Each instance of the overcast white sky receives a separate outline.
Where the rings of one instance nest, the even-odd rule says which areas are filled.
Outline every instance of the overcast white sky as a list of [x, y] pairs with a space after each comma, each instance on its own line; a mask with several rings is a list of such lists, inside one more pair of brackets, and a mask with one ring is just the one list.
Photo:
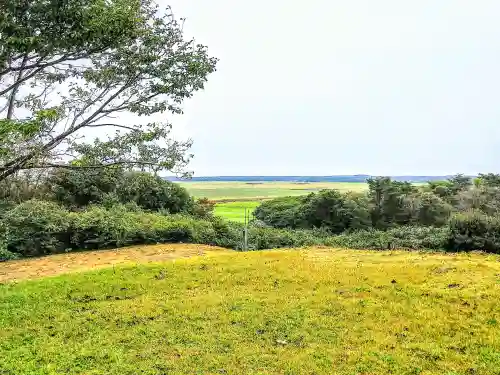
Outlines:
[[195, 158], [191, 166], [196, 175], [318, 175], [347, 174], [422, 175], [500, 171], [500, 0], [342, 0], [312, 0], [308, 1], [278, 0], [231, 1], [227, 0], [158, 0], [162, 6], [171, 5], [177, 17], [187, 17], [185, 29], [187, 35], [208, 46], [211, 54], [220, 58], [217, 72], [211, 76], [205, 90], [185, 104], [185, 115], [174, 122], [177, 134], [193, 137]]

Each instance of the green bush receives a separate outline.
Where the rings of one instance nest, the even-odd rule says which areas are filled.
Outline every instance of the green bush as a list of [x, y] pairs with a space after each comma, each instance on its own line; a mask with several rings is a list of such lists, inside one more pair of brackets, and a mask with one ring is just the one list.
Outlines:
[[336, 190], [323, 190], [317, 193], [312, 193], [305, 197], [286, 197], [273, 199], [265, 202], [258, 206], [254, 212], [255, 218], [265, 224], [275, 228], [300, 229], [304, 229], [323, 228], [333, 234], [341, 233], [347, 230], [352, 231], [369, 228], [371, 224], [368, 202], [364, 195], [350, 193], [345, 195]]
[[10, 252], [7, 248], [7, 227], [3, 221], [0, 221], [0, 262], [16, 259], [19, 257], [17, 254]]
[[53, 200], [69, 208], [79, 208], [87, 206], [91, 204], [98, 204], [102, 202], [111, 195], [113, 195], [124, 173], [123, 169], [119, 168], [83, 168], [81, 169], [55, 169], [48, 178], [48, 183], [52, 196]]
[[[20, 256], [34, 256], [81, 249], [95, 249], [112, 248], [135, 244], [164, 243], [172, 242], [195, 243], [213, 245], [240, 250], [243, 249], [244, 226], [239, 223], [231, 222], [215, 217], [207, 219], [200, 219], [185, 215], [167, 215], [143, 211], [135, 206], [133, 210], [123, 205], [115, 205], [110, 208], [99, 206], [91, 206], [82, 211], [72, 212], [54, 203], [34, 200], [25, 202], [4, 213], [0, 221], [0, 261]], [[500, 253], [500, 219], [477, 212], [457, 214], [450, 221], [449, 226], [440, 227], [404, 226], [382, 231], [373, 229], [356, 231], [333, 236], [328, 228], [309, 230], [295, 229], [281, 229], [251, 225], [248, 232], [248, 249], [253, 250], [320, 245], [360, 249], [426, 249], [459, 251], [478, 250]]]
[[334, 234], [338, 234], [347, 231], [353, 231], [371, 228], [370, 214], [367, 200], [361, 195], [347, 194], [343, 194], [336, 190], [323, 190], [315, 194], [310, 194], [305, 200], [303, 205], [300, 209], [303, 215], [308, 228], [323, 228]]
[[423, 249], [444, 250], [447, 244], [449, 233], [448, 228], [404, 226], [385, 231], [377, 230], [367, 230], [346, 234], [336, 236], [325, 239], [324, 243], [330, 246], [334, 246], [357, 249], [374, 249], [378, 250], [397, 249]]
[[188, 211], [193, 203], [186, 189], [179, 185], [149, 173], [143, 172], [127, 172], [122, 177], [117, 188], [116, 193], [122, 203], [134, 202], [140, 207], [146, 210], [155, 211], [162, 210], [172, 214]]
[[455, 251], [460, 251], [481, 250], [496, 253], [500, 253], [500, 218], [487, 215], [478, 211], [471, 211], [457, 214], [450, 220], [449, 225], [450, 229], [448, 249]]
[[410, 214], [410, 223], [415, 225], [426, 226], [434, 226], [439, 227], [447, 224], [453, 209], [454, 208], [443, 199], [433, 193], [424, 191], [412, 194], [411, 196], [405, 198], [405, 202]]
[[126, 171], [121, 168], [87, 169], [64, 169], [56, 170], [49, 176], [47, 184], [53, 200], [73, 210], [98, 204], [108, 208], [120, 204], [133, 204], [145, 210], [152, 211], [160, 211], [172, 214], [183, 212], [195, 215], [199, 217], [209, 217], [214, 208], [210, 201], [202, 200], [196, 200], [190, 197], [186, 189], [181, 186], [149, 173], [144, 172]]
[[253, 214], [256, 219], [275, 228], [298, 228], [306, 226], [303, 215], [304, 213], [302, 209], [304, 201], [304, 197], [281, 197], [262, 202], [254, 211]]
[[20, 204], [5, 213], [2, 220], [6, 230], [5, 239], [7, 251], [20, 254], [24, 256], [31, 256], [48, 254], [61, 252], [70, 246], [70, 240], [68, 230], [70, 226], [70, 220], [68, 212], [55, 203], [51, 202], [32, 200]]

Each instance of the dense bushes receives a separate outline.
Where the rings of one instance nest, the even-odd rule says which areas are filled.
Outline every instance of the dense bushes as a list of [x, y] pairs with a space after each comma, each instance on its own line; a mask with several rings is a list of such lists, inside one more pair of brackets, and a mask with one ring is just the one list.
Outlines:
[[279, 198], [262, 203], [255, 211], [256, 219], [271, 227], [294, 229], [298, 228], [319, 229], [330, 234], [341, 234], [335, 237], [330, 236], [327, 241], [330, 245], [357, 248], [372, 248], [376, 249], [399, 248], [425, 248], [455, 251], [483, 250], [500, 254], [500, 175], [488, 174], [475, 179], [473, 185], [471, 179], [460, 174], [442, 182], [432, 182], [420, 187], [403, 182], [394, 181], [386, 177], [368, 179], [369, 190], [366, 194], [341, 193], [333, 190], [325, 190], [299, 198]]
[[478, 211], [470, 211], [455, 215], [450, 221], [450, 232], [448, 248], [457, 251], [465, 251], [481, 249], [482, 250], [495, 253], [500, 253], [500, 218], [486, 215]]
[[[458, 176], [442, 184], [430, 184], [418, 187], [384, 178], [370, 179], [367, 194], [343, 193], [332, 190], [325, 190], [302, 197], [286, 197], [263, 202], [255, 211], [256, 220], [248, 230], [249, 250], [320, 245], [365, 249], [392, 249], [397, 248], [457, 251], [483, 250], [500, 254], [500, 190], [497, 175], [487, 175], [486, 180], [477, 179], [472, 187], [463, 177]], [[76, 176], [72, 170], [57, 171], [50, 175], [50, 184], [37, 191], [27, 189], [13, 199], [4, 199], [0, 205], [0, 261], [21, 256], [34, 256], [83, 249], [96, 249], [118, 247], [135, 244], [174, 242], [192, 242], [238, 249], [243, 248], [243, 225], [212, 217], [213, 203], [206, 199], [194, 200], [183, 188], [153, 175], [137, 172], [126, 172], [119, 169], [99, 172], [85, 171]], [[34, 196], [45, 200], [25, 200]]]
[[79, 209], [94, 204], [104, 205], [108, 207], [118, 204], [134, 203], [142, 209], [150, 211], [161, 211], [173, 214], [182, 212], [206, 217], [212, 207], [203, 201], [199, 202], [190, 197], [186, 189], [181, 186], [149, 173], [133, 171], [126, 171], [120, 168], [76, 170], [68, 169], [56, 170], [50, 174], [45, 187], [49, 192], [45, 199], [54, 201], [72, 209]]
[[304, 197], [282, 197], [262, 202], [255, 210], [253, 214], [256, 219], [261, 221], [266, 224], [276, 228], [300, 228], [305, 226], [302, 207], [304, 203]]
[[[8, 228], [0, 233], [0, 242], [5, 244], [2, 252], [24, 256], [34, 256], [83, 249], [97, 249], [118, 247], [135, 244], [175, 242], [198, 243], [241, 249], [243, 245], [243, 226], [237, 223], [227, 222], [217, 218], [205, 220], [183, 215], [165, 215], [137, 210], [132, 212], [126, 206], [115, 206], [109, 209], [99, 206], [92, 206], [77, 212], [71, 212], [51, 202], [37, 201], [29, 201], [21, 204], [6, 213], [1, 221], [1, 228]], [[249, 231], [249, 248], [256, 250], [270, 248], [300, 246], [319, 243], [311, 233], [277, 229], [252, 227]]]
[[399, 249], [421, 249], [448, 250], [447, 245], [450, 239], [450, 232], [448, 228], [421, 227], [411, 226], [403, 226], [385, 231], [375, 230], [365, 230], [333, 237], [329, 238], [326, 243], [331, 246], [336, 246], [357, 249], [374, 249], [378, 250]]
[[[109, 209], [97, 205], [78, 212], [71, 212], [51, 202], [29, 201], [21, 204], [6, 213], [0, 223], [0, 261], [18, 256], [34, 256], [83, 249], [97, 249], [118, 247], [135, 244], [145, 244], [175, 242], [198, 243], [237, 249], [243, 249], [243, 225], [216, 218], [205, 220], [183, 215], [165, 215], [138, 210], [132, 211], [124, 206], [115, 206]], [[373, 229], [357, 231], [334, 236], [324, 230], [291, 230], [250, 226], [248, 236], [250, 250], [320, 245], [361, 249], [377, 249], [381, 250], [403, 248], [411, 249], [460, 250], [482, 249], [493, 252], [500, 252], [500, 221], [478, 213], [457, 215], [453, 218], [449, 227], [436, 228], [432, 227], [410, 226], [398, 227], [383, 231]]]
[[8, 251], [19, 254], [23, 256], [33, 256], [60, 252], [64, 251], [69, 244], [69, 237], [70, 217], [69, 212], [58, 205], [51, 202], [33, 200], [21, 203], [5, 213], [2, 219], [2, 225], [6, 228], [3, 240]]

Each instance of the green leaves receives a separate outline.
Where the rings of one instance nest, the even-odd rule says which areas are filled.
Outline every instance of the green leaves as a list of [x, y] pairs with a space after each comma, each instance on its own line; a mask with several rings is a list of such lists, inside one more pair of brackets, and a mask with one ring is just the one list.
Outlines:
[[[147, 117], [164, 112], [182, 113], [181, 103], [203, 87], [208, 75], [215, 70], [217, 59], [209, 56], [206, 47], [184, 39], [181, 25], [168, 10], [166, 15], [159, 14], [155, 4], [148, 0], [56, 0], [36, 1], [14, 0], [0, 6], [0, 36], [5, 43], [0, 48], [0, 104], [5, 103], [9, 111], [5, 121], [0, 124], [0, 181], [17, 171], [29, 168], [64, 167], [103, 167], [120, 164], [130, 167], [142, 166], [157, 171], [166, 169], [182, 174], [191, 156], [187, 154], [191, 141], [178, 142], [170, 138], [170, 123], [151, 123]], [[117, 116], [125, 113], [137, 120], [133, 125], [126, 125], [114, 120]], [[97, 139], [89, 142], [89, 136], [98, 133]], [[24, 86], [29, 86], [30, 90], [19, 90]]]

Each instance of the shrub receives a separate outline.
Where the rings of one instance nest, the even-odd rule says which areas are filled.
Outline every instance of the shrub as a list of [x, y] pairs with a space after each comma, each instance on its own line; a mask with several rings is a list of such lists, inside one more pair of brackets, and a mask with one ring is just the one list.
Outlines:
[[451, 219], [449, 224], [450, 230], [448, 245], [448, 249], [455, 251], [483, 250], [489, 252], [500, 253], [500, 218], [490, 216], [478, 211], [471, 211], [457, 214]]
[[459, 193], [456, 197], [456, 206], [459, 211], [469, 211], [471, 210], [480, 211], [488, 215], [495, 216], [500, 215], [500, 190], [498, 187], [480, 186]]
[[70, 246], [68, 231], [70, 224], [68, 212], [55, 203], [51, 202], [32, 200], [20, 204], [8, 211], [3, 216], [3, 222], [6, 228], [5, 242], [7, 242], [7, 251], [18, 253], [24, 256], [31, 256], [55, 253], [63, 251]]
[[335, 190], [323, 190], [317, 193], [312, 193], [305, 197], [292, 197], [278, 198], [264, 202], [254, 210], [254, 217], [260, 221], [275, 228], [306, 229], [319, 228], [323, 228], [327, 230], [331, 233], [341, 233], [347, 230], [356, 230], [369, 228], [371, 225], [368, 203], [365, 196], [357, 194], [343, 194]]
[[16, 259], [18, 258], [18, 255], [9, 251], [7, 248], [7, 227], [3, 221], [0, 221], [0, 262]]
[[454, 208], [440, 197], [430, 192], [419, 192], [405, 198], [405, 203], [409, 210], [410, 214], [410, 223], [423, 226], [434, 226], [438, 227], [446, 225]]
[[351, 233], [328, 238], [324, 241], [326, 245], [358, 249], [374, 249], [378, 250], [397, 249], [424, 249], [443, 250], [447, 244], [449, 233], [448, 228], [419, 227], [411, 226], [405, 226], [392, 229], [386, 231], [374, 230], [368, 230]]
[[337, 234], [349, 230], [353, 231], [357, 230], [370, 228], [371, 224], [367, 202], [362, 196], [343, 194], [335, 190], [323, 190], [315, 194], [310, 194], [305, 200], [303, 205], [299, 210], [303, 212], [304, 220], [307, 224], [307, 228], [326, 228], [330, 233]]
[[163, 210], [173, 214], [189, 210], [193, 203], [186, 189], [179, 185], [149, 173], [143, 172], [127, 172], [121, 179], [116, 192], [119, 198], [122, 203], [134, 202], [140, 207], [146, 210], [155, 211]]
[[62, 169], [54, 171], [49, 177], [48, 182], [53, 200], [71, 209], [80, 209], [95, 204], [99, 204], [109, 208], [120, 203], [125, 204], [132, 203], [145, 210], [154, 211], [163, 211], [169, 213], [189, 212], [201, 216], [208, 216], [211, 209], [208, 201], [197, 201], [190, 197], [186, 189], [177, 184], [165, 180], [150, 173], [142, 172], [125, 171], [121, 168], [85, 169]]
[[121, 168], [84, 168], [80, 169], [57, 169], [52, 172], [48, 180], [48, 184], [52, 194], [53, 199], [57, 202], [67, 207], [74, 208], [80, 208], [93, 204], [102, 203], [105, 198], [114, 193], [118, 184], [124, 173]]
[[302, 207], [304, 202], [304, 197], [282, 197], [262, 202], [254, 211], [253, 214], [256, 219], [275, 228], [297, 228], [305, 226]]
[[407, 182], [392, 181], [390, 177], [375, 177], [367, 180], [369, 190], [368, 197], [370, 200], [370, 210], [372, 223], [373, 227], [381, 230], [392, 228], [401, 225], [407, 225], [411, 219], [411, 214], [405, 202], [405, 198], [414, 194], [417, 190], [415, 186]]
[[187, 214], [194, 216], [194, 217], [206, 219], [211, 218], [213, 215], [214, 209], [216, 202], [212, 201], [207, 198], [195, 199], [191, 198], [190, 202], [185, 210]]

